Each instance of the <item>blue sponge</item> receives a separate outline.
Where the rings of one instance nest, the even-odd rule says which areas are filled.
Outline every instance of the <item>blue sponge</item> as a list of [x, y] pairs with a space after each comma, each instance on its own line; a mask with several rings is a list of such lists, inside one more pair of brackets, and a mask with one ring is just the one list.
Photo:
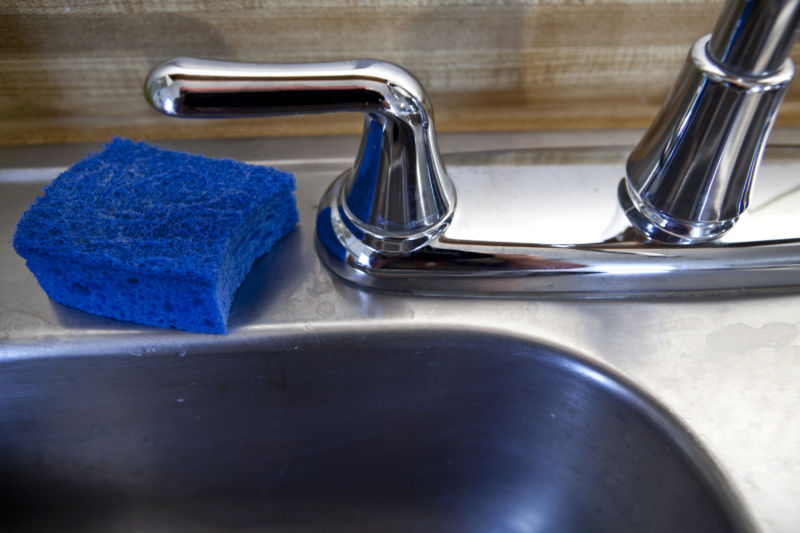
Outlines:
[[292, 230], [298, 221], [293, 175], [275, 169], [181, 153], [123, 139], [114, 139], [99, 153], [91, 155], [60, 175], [22, 216], [12, 242], [49, 297], [61, 303], [96, 314], [158, 327], [173, 327], [195, 332], [224, 333], [232, 297], [256, 259], [271, 249], [277, 241]]

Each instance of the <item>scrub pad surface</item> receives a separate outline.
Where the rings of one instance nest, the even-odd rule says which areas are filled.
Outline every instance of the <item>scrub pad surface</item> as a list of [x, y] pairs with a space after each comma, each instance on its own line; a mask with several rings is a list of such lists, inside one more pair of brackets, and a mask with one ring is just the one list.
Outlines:
[[12, 243], [51, 299], [91, 313], [149, 325], [212, 333], [225, 333], [229, 309], [235, 292], [256, 259], [270, 250], [277, 241], [292, 230], [298, 221], [293, 175], [275, 169], [172, 151], [123, 139], [114, 139], [99, 153], [90, 155], [59, 176], [21, 217]]

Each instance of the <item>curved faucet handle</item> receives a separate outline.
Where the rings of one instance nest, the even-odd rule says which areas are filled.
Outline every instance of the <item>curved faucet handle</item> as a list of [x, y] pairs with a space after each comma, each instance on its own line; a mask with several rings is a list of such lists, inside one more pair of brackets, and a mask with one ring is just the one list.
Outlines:
[[258, 64], [179, 57], [166, 61], [153, 69], [145, 82], [145, 96], [155, 108], [169, 115], [204, 117], [257, 116], [356, 111], [372, 111], [390, 113], [398, 115], [419, 113], [418, 120], [423, 121], [431, 114], [430, 102], [423, 88], [411, 74], [396, 65], [380, 61], [360, 60], [299, 64]]
[[341, 205], [342, 214], [375, 250], [387, 253], [407, 253], [424, 245], [445, 228], [451, 218], [455, 200], [453, 187], [439, 155], [433, 124], [432, 106], [424, 88], [409, 72], [391, 63], [369, 60], [300, 64], [256, 64], [175, 57], [154, 68], [144, 84], [145, 98], [157, 109], [171, 116], [194, 117], [269, 116], [340, 112], [365, 112], [364, 136], [353, 167], [346, 178]]

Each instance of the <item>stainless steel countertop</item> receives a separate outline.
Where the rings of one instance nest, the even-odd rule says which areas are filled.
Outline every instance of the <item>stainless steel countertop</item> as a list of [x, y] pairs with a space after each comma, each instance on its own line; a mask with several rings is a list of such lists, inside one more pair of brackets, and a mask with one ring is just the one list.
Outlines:
[[[298, 204], [301, 214], [300, 226], [271, 254], [259, 261], [234, 302], [227, 336], [211, 336], [141, 327], [71, 310], [50, 301], [9, 244], [17, 219], [44, 184], [96, 146], [80, 145], [0, 148], [0, 361], [75, 353], [119, 353], [137, 357], [166, 350], [185, 355], [230, 346], [250, 345], [332, 331], [407, 329], [422, 331], [453, 330], [494, 333], [560, 348], [616, 371], [652, 395], [682, 422], [715, 460], [761, 532], [786, 533], [800, 530], [800, 343], [800, 294], [746, 297], [645, 300], [484, 299], [404, 296], [362, 291], [335, 278], [320, 263], [313, 248], [313, 226], [317, 202], [332, 179], [351, 162], [358, 140], [352, 137], [168, 142], [165, 147], [270, 164], [294, 172], [298, 179]], [[633, 145], [639, 132], [444, 134], [440, 141], [443, 153], [493, 149]], [[778, 130], [772, 142], [796, 143], [800, 138], [797, 130]]]

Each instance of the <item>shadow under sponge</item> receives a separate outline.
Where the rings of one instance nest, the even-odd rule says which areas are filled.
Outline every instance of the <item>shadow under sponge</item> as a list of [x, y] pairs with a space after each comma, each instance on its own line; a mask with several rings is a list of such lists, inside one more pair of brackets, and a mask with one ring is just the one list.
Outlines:
[[294, 178], [289, 172], [222, 159], [211, 159], [117, 138], [108, 143], [103, 151], [92, 154], [58, 176], [22, 216], [12, 243], [49, 297], [65, 305], [99, 315], [159, 327], [171, 327], [195, 332], [224, 333], [233, 295], [255, 261], [295, 227], [298, 221]]

